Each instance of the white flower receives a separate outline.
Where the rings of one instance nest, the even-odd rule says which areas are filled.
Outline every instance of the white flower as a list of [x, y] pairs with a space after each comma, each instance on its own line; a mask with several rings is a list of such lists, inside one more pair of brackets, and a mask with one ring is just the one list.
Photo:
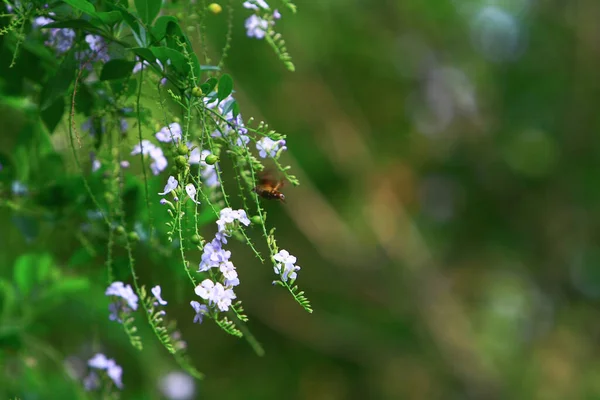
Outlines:
[[182, 132], [180, 124], [175, 122], [167, 126], [163, 127], [160, 131], [155, 134], [155, 137], [161, 142], [168, 143], [181, 140], [182, 136]]
[[215, 285], [210, 279], [205, 279], [202, 283], [195, 288], [195, 293], [202, 298], [206, 300], [209, 300], [211, 296], [211, 293]]
[[259, 156], [262, 158], [267, 158], [267, 155], [271, 157], [275, 157], [280, 148], [287, 149], [285, 145], [286, 141], [282, 139], [282, 140], [275, 141], [267, 137], [263, 137], [263, 138], [257, 141], [256, 146], [257, 150], [259, 150]]
[[164, 191], [161, 193], [157, 193], [160, 195], [166, 195], [176, 189], [178, 185], [178, 181], [172, 176], [171, 175], [168, 179], [168, 181], [164, 188]]
[[194, 379], [189, 375], [183, 372], [174, 371], [167, 374], [160, 379], [159, 387], [165, 399], [170, 400], [190, 400], [195, 398], [196, 388]]
[[273, 258], [280, 263], [289, 264], [287, 263], [295, 264], [297, 260], [295, 256], [291, 255], [288, 251], [284, 250], [280, 250]]
[[258, 39], [261, 39], [265, 37], [267, 29], [268, 29], [269, 23], [266, 19], [261, 18], [256, 15], [251, 15], [245, 22], [245, 27], [247, 30], [247, 37], [254, 37]]
[[131, 153], [131, 155], [136, 155], [141, 153], [145, 155], [149, 154], [152, 150], [156, 148], [156, 146], [148, 140], [142, 140], [140, 143], [135, 146], [134, 147]]
[[197, 191], [193, 184], [189, 183], [191, 184], [186, 185], [185, 189], [187, 194], [192, 200], [194, 202], [197, 204], [200, 204], [200, 201], [196, 200], [197, 195]]

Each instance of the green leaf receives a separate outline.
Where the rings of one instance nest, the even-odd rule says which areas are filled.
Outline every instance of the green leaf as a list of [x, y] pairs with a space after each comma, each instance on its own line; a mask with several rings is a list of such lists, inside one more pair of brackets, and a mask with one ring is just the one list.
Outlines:
[[131, 51], [136, 55], [145, 61], [149, 63], [154, 64], [156, 63], [156, 57], [152, 52], [150, 49], [146, 48], [139, 47], [137, 48], [132, 48]]
[[179, 52], [181, 48], [177, 41], [185, 44], [185, 48], [190, 58], [193, 68], [192, 72], [197, 81], [200, 79], [201, 72], [200, 65], [199, 61], [194, 51], [188, 36], [184, 33], [179, 24], [175, 22], [172, 22], [167, 24], [166, 40], [167, 46]]
[[200, 86], [202, 92], [207, 94], [212, 92], [216, 86], [218, 82], [216, 78], [209, 78], [207, 81]]
[[170, 60], [172, 66], [176, 71], [184, 76], [188, 75], [190, 71], [189, 65], [184, 55], [180, 52], [171, 48], [163, 46], [156, 47], [152, 47], [151, 50], [155, 57], [160, 60], [165, 67], [167, 64], [167, 60]]
[[89, 2], [85, 0], [62, 0], [66, 3], [70, 5], [74, 8], [79, 10], [91, 16], [96, 16], [96, 11], [93, 5]]
[[44, 110], [49, 107], [59, 98], [65, 96], [75, 77], [76, 66], [73, 54], [73, 52], [69, 52], [65, 57], [54, 76], [48, 79], [42, 90], [40, 98], [40, 108]]
[[8, 281], [0, 278], [0, 294], [1, 298], [0, 303], [1, 304], [0, 319], [3, 322], [5, 322], [7, 317], [12, 314], [16, 306], [16, 294], [13, 285]]
[[143, 22], [147, 24], [151, 24], [158, 14], [160, 10], [161, 6], [161, 0], [135, 0], [135, 5], [139, 15]]
[[123, 15], [118, 11], [110, 11], [108, 12], [98, 12], [96, 13], [96, 17], [106, 25], [111, 26], [113, 26], [122, 21], [123, 21]]
[[233, 90], [233, 80], [229, 74], [223, 74], [219, 80], [218, 87], [217, 96], [219, 100], [219, 102], [223, 100], [231, 94]]
[[122, 79], [132, 74], [132, 71], [135, 65], [135, 62], [122, 59], [112, 59], [105, 64], [102, 69], [100, 77], [100, 80], [104, 81], [107, 80], [113, 80]]
[[200, 68], [201, 71], [220, 71], [221, 69], [217, 66], [205, 65], [201, 65]]
[[134, 37], [136, 41], [140, 47], [146, 47], [148, 44], [146, 28], [140, 20], [136, 16], [131, 13], [125, 8], [115, 4], [115, 8], [120, 12], [123, 17], [124, 22], [130, 27], [133, 33]]
[[65, 101], [62, 96], [55, 101], [47, 108], [41, 111], [40, 115], [44, 124], [48, 130], [51, 135], [58, 124], [61, 120], [65, 110]]
[[151, 34], [153, 35], [155, 42], [161, 41], [165, 37], [169, 23], [177, 24], [177, 19], [172, 16], [160, 16], [156, 21], [154, 25], [151, 29]]
[[48, 289], [44, 295], [44, 298], [50, 300], [57, 297], [64, 296], [83, 291], [88, 290], [90, 286], [90, 281], [86, 278], [82, 278], [74, 277], [57, 281], [50, 289]]
[[28, 295], [31, 291], [31, 290], [38, 281], [40, 276], [45, 277], [52, 266], [52, 257], [48, 254], [37, 255], [39, 254], [28, 253], [19, 257], [16, 261], [14, 267], [13, 278], [17, 287], [24, 296]]

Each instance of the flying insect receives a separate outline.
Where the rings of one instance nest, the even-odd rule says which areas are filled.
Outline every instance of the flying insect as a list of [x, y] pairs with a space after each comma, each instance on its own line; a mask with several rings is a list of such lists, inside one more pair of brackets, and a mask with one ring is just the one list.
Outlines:
[[258, 183], [252, 190], [256, 193], [261, 197], [268, 200], [279, 200], [283, 203], [285, 203], [285, 195], [279, 191], [284, 186], [285, 180], [283, 179], [278, 179], [274, 177], [273, 173], [266, 171], [262, 171], [258, 177]]

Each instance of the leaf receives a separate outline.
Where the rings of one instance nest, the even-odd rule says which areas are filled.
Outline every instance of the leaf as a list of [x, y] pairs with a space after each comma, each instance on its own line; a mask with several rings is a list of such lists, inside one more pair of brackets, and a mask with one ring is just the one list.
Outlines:
[[42, 110], [40, 114], [43, 122], [51, 135], [58, 124], [61, 120], [65, 110], [65, 102], [64, 98], [60, 97], [50, 106], [44, 110]]
[[44, 110], [52, 105], [57, 99], [66, 95], [66, 93], [74, 80], [76, 67], [73, 52], [69, 52], [59, 67], [55, 75], [48, 80], [42, 89], [40, 100], [40, 108]]
[[111, 26], [113, 26], [122, 21], [123, 21], [123, 15], [118, 11], [110, 11], [108, 12], [98, 12], [96, 13], [96, 17], [106, 25]]
[[150, 49], [141, 47], [137, 47], [139, 48], [132, 48], [131, 51], [143, 60], [149, 62], [147, 63], [155, 64], [156, 58], [156, 57], [152, 52]]
[[160, 10], [161, 6], [161, 0], [135, 0], [135, 5], [139, 15], [142, 21], [147, 24], [151, 24], [158, 14]]
[[156, 21], [154, 25], [151, 29], [151, 33], [153, 36], [155, 41], [160, 41], [166, 36], [168, 26], [170, 23], [177, 24], [177, 19], [172, 16], [160, 16]]
[[75, 277], [71, 278], [63, 279], [58, 281], [50, 288], [45, 292], [43, 297], [47, 300], [51, 300], [61, 296], [64, 296], [90, 289], [90, 283], [88, 279], [84, 278]]
[[165, 67], [167, 64], [167, 60], [170, 60], [172, 66], [176, 71], [184, 76], [188, 75], [190, 71], [189, 65], [187, 61], [185, 56], [180, 52], [171, 48], [163, 46], [153, 47], [152, 46], [151, 50], [155, 57], [160, 60]]
[[209, 78], [206, 82], [201, 85], [200, 87], [203, 93], [211, 93], [214, 89], [218, 82], [216, 78]]
[[221, 69], [217, 66], [205, 65], [201, 65], [200, 68], [201, 71], [220, 71]]
[[199, 81], [201, 74], [200, 63], [194, 51], [188, 36], [184, 33], [179, 24], [175, 22], [167, 23], [167, 27], [166, 38], [167, 46], [177, 51], [180, 51], [180, 46], [177, 39], [181, 42], [185, 44], [185, 49], [189, 56], [193, 67], [192, 71], [196, 80]]
[[62, 0], [66, 3], [70, 5], [74, 8], [79, 10], [91, 16], [96, 16], [96, 12], [94, 7], [91, 3], [86, 0]]
[[14, 267], [13, 278], [17, 287], [20, 291], [22, 295], [27, 296], [31, 291], [34, 286], [39, 280], [40, 273], [43, 275], [47, 273], [46, 271], [50, 269], [52, 265], [52, 257], [48, 254], [38, 255], [33, 253], [29, 253], [19, 257], [16, 261]]
[[0, 278], [0, 302], [1, 306], [0, 315], [0, 319], [4, 322], [6, 321], [6, 317], [12, 314], [13, 311], [16, 307], [16, 294], [13, 285], [9, 281]]
[[100, 77], [100, 80], [104, 81], [107, 80], [113, 80], [122, 79], [132, 74], [132, 71], [136, 63], [135, 62], [122, 59], [112, 59], [105, 64], [102, 69]]
[[120, 12], [123, 17], [124, 22], [130, 27], [139, 46], [141, 47], [145, 47], [148, 45], [147, 38], [147, 33], [145, 28], [143, 24], [139, 21], [137, 17], [131, 13], [125, 8], [119, 5], [115, 5], [115, 8]]
[[219, 80], [218, 86], [218, 90], [217, 94], [219, 101], [223, 100], [231, 94], [233, 89], [233, 81], [230, 75], [228, 74], [223, 74]]
[[230, 111], [234, 110], [233, 109], [237, 104], [237, 102], [236, 101], [232, 99], [232, 100], [227, 102], [223, 108], [222, 115], [227, 115]]

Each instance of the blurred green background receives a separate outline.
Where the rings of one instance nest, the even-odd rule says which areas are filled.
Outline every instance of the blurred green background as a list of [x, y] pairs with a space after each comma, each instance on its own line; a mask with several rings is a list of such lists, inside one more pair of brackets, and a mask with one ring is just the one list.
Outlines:
[[[135, 253], [143, 280], [162, 284], [170, 315], [177, 319], [195, 366], [208, 377], [196, 385], [196, 399], [600, 399], [600, 311], [600, 223], [600, 112], [600, 62], [600, 2], [595, 0], [563, 1], [508, 0], [436, 1], [327, 1], [299, 2], [296, 16], [286, 12], [277, 24], [296, 66], [296, 73], [287, 72], [264, 41], [246, 38], [243, 23], [248, 11], [236, 6], [232, 48], [224, 69], [233, 76], [243, 116], [264, 120], [288, 137], [284, 162], [291, 164], [302, 185], [285, 189], [287, 204], [267, 203], [271, 223], [277, 227], [278, 245], [296, 255], [301, 269], [297, 282], [312, 302], [314, 314], [307, 314], [280, 288], [271, 287], [272, 269], [259, 263], [242, 243], [231, 245], [242, 284], [237, 291], [250, 318], [249, 326], [265, 347], [266, 355], [258, 358], [246, 343], [226, 335], [211, 323], [193, 325], [189, 291], [176, 271], [178, 262], [166, 263], [141, 245]], [[85, 297], [63, 304], [56, 315], [46, 315], [33, 332], [55, 346], [61, 356], [86, 357], [94, 343], [124, 366], [125, 398], [163, 398], [157, 380], [177, 368], [146, 331], [146, 351], [133, 351], [119, 326], [106, 324], [102, 253], [76, 263], [79, 221], [42, 222], [34, 239], [28, 242], [15, 222], [15, 210], [0, 209], [3, 276], [11, 276], [14, 261], [25, 252], [48, 252], [67, 273], [97, 276], [97, 284]], [[27, 343], [28, 364], [14, 366], [26, 388], [48, 387], [58, 392], [65, 377], [56, 371], [39, 377], [34, 371], [49, 362]], [[20, 122], [5, 103], [0, 110], [1, 152], [12, 151]], [[226, 31], [226, 12], [207, 20], [211, 54], [217, 59]], [[69, 165], [73, 162], [64, 142], [60, 149]]]

